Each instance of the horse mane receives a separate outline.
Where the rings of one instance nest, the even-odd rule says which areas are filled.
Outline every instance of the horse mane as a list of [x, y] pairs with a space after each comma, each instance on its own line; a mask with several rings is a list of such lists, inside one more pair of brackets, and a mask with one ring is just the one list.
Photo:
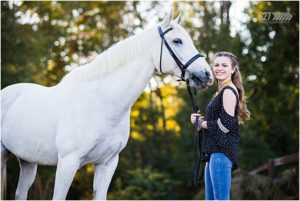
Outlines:
[[62, 82], [67, 81], [87, 81], [95, 79], [111, 73], [123, 66], [127, 63], [137, 58], [144, 53], [147, 48], [151, 43], [151, 38], [151, 34], [153, 34], [153, 30], [147, 30], [140, 33], [132, 36], [122, 41], [116, 43], [106, 50], [100, 54], [93, 60], [89, 63], [80, 66], [74, 69], [67, 74], [63, 77]]

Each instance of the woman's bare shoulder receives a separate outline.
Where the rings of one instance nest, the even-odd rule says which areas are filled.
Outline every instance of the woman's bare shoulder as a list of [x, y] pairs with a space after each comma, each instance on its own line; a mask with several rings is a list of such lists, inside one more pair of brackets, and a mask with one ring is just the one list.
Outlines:
[[236, 92], [239, 97], [239, 94], [236, 86], [232, 83], [231, 83], [227, 86], [231, 86]]

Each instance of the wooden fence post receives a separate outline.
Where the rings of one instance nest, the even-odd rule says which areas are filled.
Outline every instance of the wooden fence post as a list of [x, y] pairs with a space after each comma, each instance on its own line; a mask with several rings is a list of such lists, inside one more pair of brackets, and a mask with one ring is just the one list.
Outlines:
[[270, 179], [271, 181], [273, 179], [273, 175], [274, 161], [275, 160], [272, 159], [268, 160], [268, 166], [267, 164], [268, 170], [268, 176]]

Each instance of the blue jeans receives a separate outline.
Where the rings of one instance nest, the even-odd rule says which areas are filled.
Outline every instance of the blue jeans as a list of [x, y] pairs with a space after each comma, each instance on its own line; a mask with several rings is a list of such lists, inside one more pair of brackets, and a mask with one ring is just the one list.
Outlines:
[[206, 163], [205, 170], [205, 199], [208, 200], [230, 200], [230, 195], [231, 177], [232, 161], [222, 153], [212, 153], [210, 159], [210, 161]]

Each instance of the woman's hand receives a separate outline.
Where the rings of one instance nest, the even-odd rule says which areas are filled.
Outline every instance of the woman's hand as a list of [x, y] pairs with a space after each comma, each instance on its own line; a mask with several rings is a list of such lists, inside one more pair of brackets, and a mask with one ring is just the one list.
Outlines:
[[200, 111], [197, 112], [199, 113], [192, 113], [191, 116], [191, 123], [194, 124], [195, 124], [197, 116], [198, 118], [199, 116], [198, 120], [199, 122], [198, 123], [205, 121], [204, 120], [204, 116], [201, 116]]
[[191, 123], [194, 124], [195, 124], [196, 120], [196, 117], [200, 117], [200, 114], [196, 113], [192, 113], [191, 116]]
[[209, 128], [207, 126], [207, 121], [202, 121], [201, 123], [201, 127], [205, 129]]

